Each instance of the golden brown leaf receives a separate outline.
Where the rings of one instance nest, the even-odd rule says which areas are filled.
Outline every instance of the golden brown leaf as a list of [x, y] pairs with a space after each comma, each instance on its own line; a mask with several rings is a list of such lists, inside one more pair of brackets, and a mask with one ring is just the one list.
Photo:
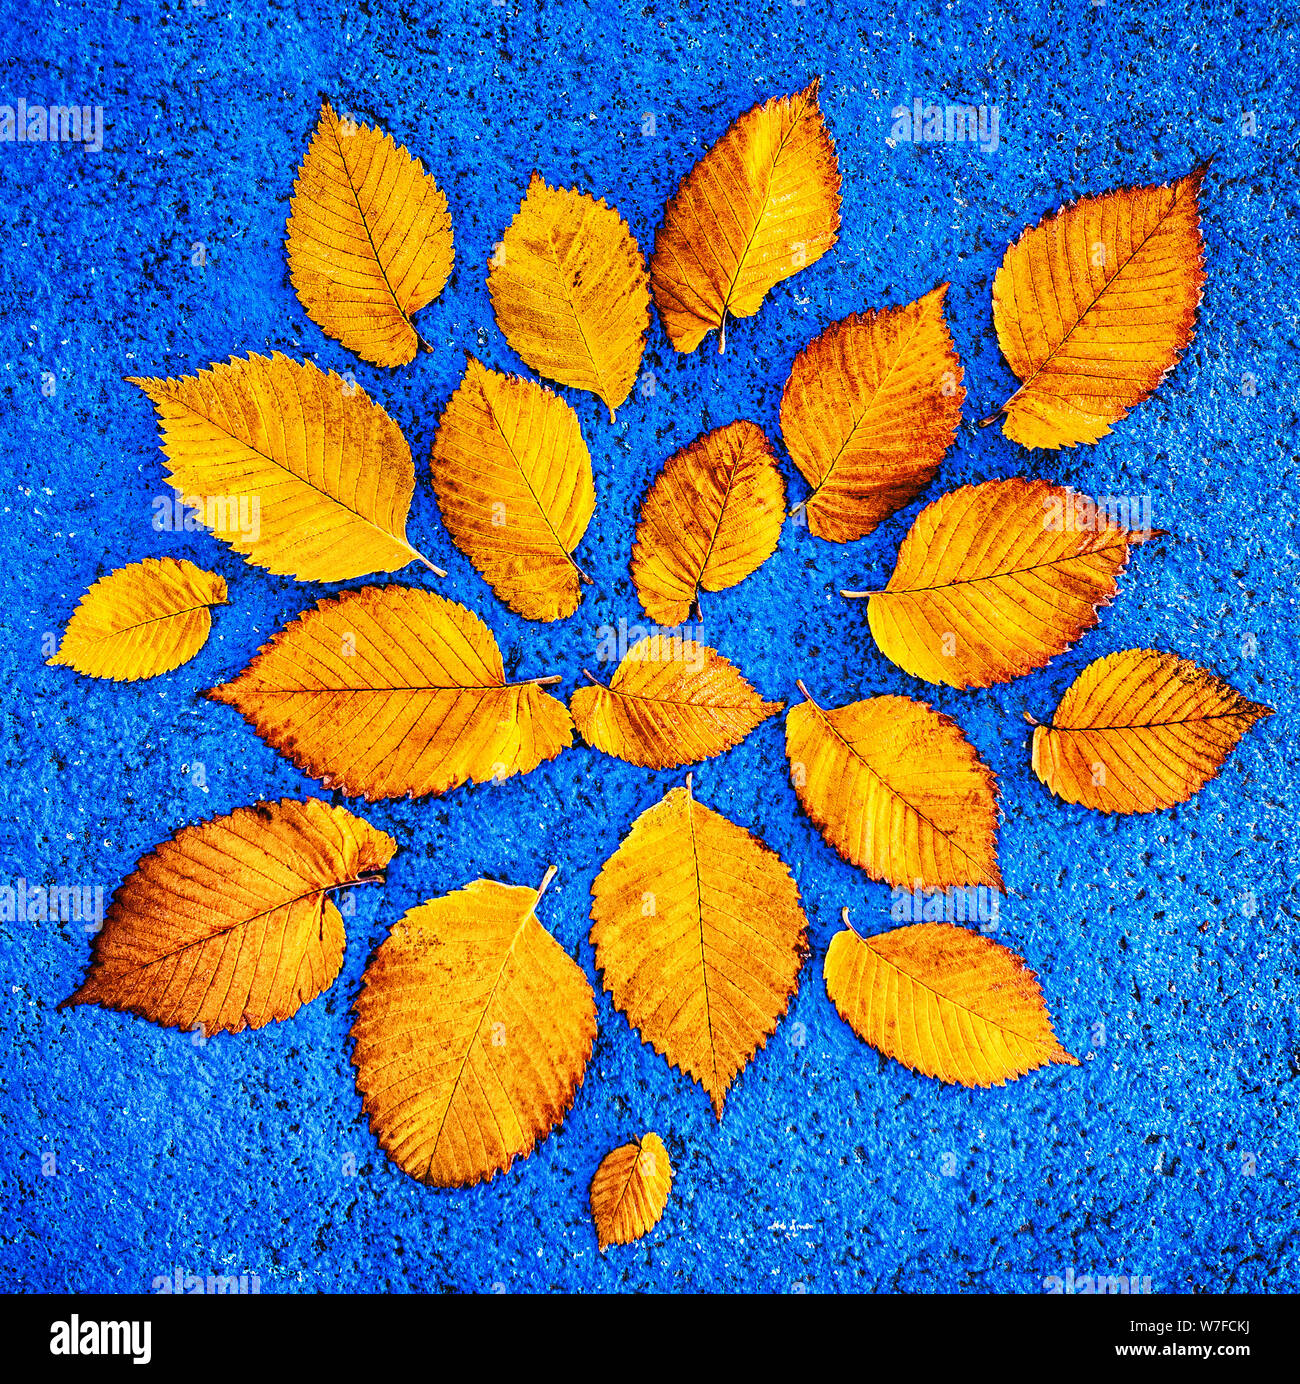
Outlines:
[[384, 868], [398, 847], [390, 837], [342, 808], [311, 800], [259, 804], [183, 829], [141, 859], [116, 894], [95, 943], [93, 961], [83, 985], [60, 1006], [91, 1004], [140, 1015], [161, 1025], [212, 1034], [255, 1028], [288, 1017], [332, 984], [340, 971], [345, 941], [343, 920], [326, 891], [372, 877]]
[[490, 630], [471, 611], [428, 590], [390, 585], [361, 588], [320, 602], [276, 634], [237, 678], [210, 690], [207, 696], [235, 707], [266, 742], [326, 786], [371, 799], [441, 793], [469, 781], [482, 783], [528, 772], [572, 742], [572, 723], [565, 705], [542, 692], [539, 682], [558, 682], [558, 677], [506, 683], [501, 654]]
[[840, 224], [840, 176], [834, 146], [824, 124], [818, 102], [818, 81], [791, 97], [775, 98], [742, 114], [688, 173], [666, 208], [650, 266], [652, 290], [670, 340], [678, 352], [692, 352], [711, 329], [720, 329], [720, 350], [725, 348], [725, 319], [754, 316], [770, 288], [820, 258], [836, 241]]
[[740, 743], [759, 723], [782, 710], [783, 703], [766, 703], [732, 664], [717, 652], [692, 639], [658, 634], [644, 638], [627, 651], [607, 689], [586, 672], [594, 685], [577, 689], [570, 700], [570, 710], [579, 733], [593, 747], [642, 767], [672, 768], [714, 757]]
[[607, 992], [646, 1042], [704, 1088], [719, 1119], [730, 1085], [772, 1033], [788, 1007], [807, 946], [806, 923], [796, 885], [783, 861], [752, 835], [694, 799], [689, 780], [641, 815], [594, 882], [591, 939]]
[[1132, 648], [1093, 661], [1064, 694], [1050, 725], [1035, 726], [1031, 763], [1036, 774], [1059, 798], [1104, 812], [1125, 813], [1157, 811], [1186, 801], [1219, 772], [1229, 753], [1257, 720], [1272, 714], [1272, 708], [1247, 700], [1226, 682], [1192, 662], [1171, 654]]
[[590, 1185], [589, 1199], [601, 1253], [611, 1244], [627, 1244], [647, 1234], [661, 1219], [671, 1188], [673, 1171], [666, 1148], [657, 1133], [648, 1132], [639, 1140], [616, 1148], [604, 1157]]
[[933, 478], [955, 437], [965, 395], [961, 367], [943, 313], [946, 283], [914, 302], [898, 308], [854, 314], [828, 327], [795, 358], [781, 403], [781, 429], [789, 454], [813, 490], [802, 506], [812, 535], [841, 543], [861, 538], [917, 496]]
[[745, 420], [709, 432], [669, 458], [644, 499], [631, 562], [631, 573], [644, 609], [660, 624], [672, 627], [687, 621], [701, 589], [715, 592], [738, 584], [772, 555], [779, 541], [785, 500], [784, 485], [770, 444], [760, 428]]
[[1110, 603], [1131, 548], [1159, 535], [1159, 530], [1126, 528], [1104, 507], [1083, 496], [1044, 481], [1015, 478], [962, 487], [947, 493], [921, 511], [901, 545], [893, 574], [883, 591], [843, 594], [850, 597], [868, 596], [868, 619], [873, 636], [886, 657], [915, 677], [960, 688], [992, 686], [1041, 668], [1097, 623], [1099, 606]]
[[920, 923], [864, 939], [848, 927], [844, 929], [833, 938], [823, 966], [827, 992], [840, 1014], [859, 1037], [885, 1055], [922, 1074], [969, 1087], [992, 1087], [1051, 1063], [1080, 1065], [1057, 1041], [1036, 976], [1014, 952], [980, 935], [948, 923]]
[[94, 583], [83, 596], [69, 621], [57, 652], [45, 662], [49, 665], [67, 665], [82, 674], [121, 681], [147, 679], [173, 670], [194, 657], [207, 640], [211, 627], [210, 606], [227, 603], [226, 580], [184, 560], [151, 558], [117, 569]]
[[304, 580], [341, 581], [375, 572], [394, 571], [416, 560], [445, 575], [405, 540], [405, 525], [414, 489], [414, 469], [408, 445], [394, 421], [358, 387], [316, 367], [275, 353], [270, 359], [253, 355], [176, 379], [129, 379], [150, 397], [159, 416], [170, 483], [187, 506], [201, 511], [204, 522], [250, 562], [271, 572]]
[[423, 343], [411, 322], [412, 315], [439, 295], [451, 272], [454, 259], [452, 227], [445, 196], [417, 158], [382, 131], [347, 118], [340, 120], [326, 100], [294, 186], [286, 243], [291, 280], [308, 315], [330, 336], [374, 365], [395, 366], [411, 361]]
[[597, 394], [613, 414], [632, 391], [649, 323], [648, 278], [640, 249], [619, 212], [575, 189], [553, 189], [535, 172], [524, 200], [492, 257], [488, 286], [499, 327], [516, 353], [541, 376]]
[[964, 884], [1004, 888], [997, 860], [996, 779], [952, 719], [904, 696], [879, 696], [825, 711], [800, 683], [806, 702], [791, 708], [785, 724], [792, 783], [801, 802], [830, 845], [847, 861], [862, 868], [871, 878], [902, 888], [941, 889]]
[[506, 1170], [561, 1123], [583, 1079], [596, 1034], [596, 999], [586, 975], [537, 920], [535, 909], [554, 869], [537, 890], [483, 879], [412, 909], [396, 924], [367, 969], [355, 1009], [353, 1062], [371, 1127], [388, 1157], [412, 1177], [437, 1186], [467, 1186]]
[[1005, 435], [1025, 446], [1050, 448], [1095, 442], [1156, 389], [1189, 345], [1205, 279], [1198, 199], [1207, 164], [1169, 185], [1125, 188], [1078, 200], [1026, 230], [1008, 250], [993, 285], [994, 322], [1003, 354], [1023, 385], [1003, 407]]
[[443, 413], [432, 451], [432, 479], [442, 514], [453, 540], [507, 606], [526, 618], [549, 621], [572, 615], [580, 599], [580, 582], [590, 582], [571, 557], [594, 512], [595, 494], [590, 458], [573, 409], [549, 390], [523, 378], [489, 371], [471, 356], [464, 378]]

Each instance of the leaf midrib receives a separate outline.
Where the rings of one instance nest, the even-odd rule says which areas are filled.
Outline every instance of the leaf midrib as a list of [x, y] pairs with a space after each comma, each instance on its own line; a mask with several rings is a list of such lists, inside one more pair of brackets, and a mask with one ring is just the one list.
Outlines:
[[426, 1177], [431, 1176], [434, 1160], [438, 1156], [439, 1145], [467, 1067], [506, 970], [514, 954], [515, 948], [528, 922], [535, 919], [535, 912], [541, 893], [537, 893], [529, 907], [523, 914], [505, 951], [496, 977], [473, 1034], [467, 1045], [450, 1092], [432, 1147], [426, 1170]]
[[1078, 561], [1099, 553], [1107, 553], [1119, 548], [1126, 549], [1156, 535], [1148, 531], [1125, 531], [1130, 535], [1119, 543], [1096, 546], [1039, 563], [1019, 568], [967, 577], [958, 577], [949, 582], [930, 586], [906, 588], [886, 588], [870, 593], [871, 597], [922, 594], [930, 592], [947, 590], [953, 587], [985, 581], [992, 581], [1059, 566], [1067, 562]]

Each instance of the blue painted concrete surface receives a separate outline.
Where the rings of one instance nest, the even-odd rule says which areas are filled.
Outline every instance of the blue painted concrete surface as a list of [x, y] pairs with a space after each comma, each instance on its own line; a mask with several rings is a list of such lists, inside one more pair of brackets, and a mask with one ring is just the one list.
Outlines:
[[[707, 636], [770, 698], [791, 699], [801, 676], [824, 703], [902, 691], [953, 714], [1000, 778], [1006, 900], [999, 935], [1038, 971], [1062, 1041], [1084, 1059], [988, 1092], [946, 1088], [875, 1055], [848, 1031], [825, 996], [820, 964], [846, 904], [863, 931], [889, 927], [889, 891], [838, 860], [801, 812], [785, 778], [781, 719], [694, 773], [697, 795], [776, 848], [799, 879], [814, 945], [789, 1016], [735, 1086], [719, 1125], [701, 1092], [640, 1042], [603, 994], [590, 1073], [563, 1128], [507, 1174], [473, 1190], [429, 1191], [389, 1168], [363, 1118], [349, 1067], [348, 1010], [368, 957], [402, 910], [482, 874], [528, 884], [560, 865], [540, 915], [595, 981], [587, 918], [590, 881], [639, 813], [680, 780], [575, 748], [527, 777], [425, 801], [352, 805], [401, 843], [384, 888], [359, 891], [342, 977], [288, 1022], [206, 1044], [125, 1015], [54, 1008], [79, 983], [90, 947], [78, 923], [0, 923], [1, 1285], [13, 1289], [146, 1290], [163, 1274], [257, 1274], [263, 1290], [1041, 1290], [1066, 1272], [1149, 1277], [1159, 1291], [1294, 1289], [1297, 1209], [1296, 579], [1297, 29], [1284, 6], [1132, 3], [886, 5], [506, 4], [21, 4], [0, 4], [0, 103], [102, 105], [105, 147], [0, 142], [0, 379], [6, 447], [0, 598], [5, 664], [0, 880], [116, 886], [145, 850], [178, 828], [249, 802], [320, 790], [201, 690], [235, 674], [271, 633], [329, 589], [268, 576], [205, 533], [155, 533], [152, 500], [167, 493], [152, 408], [123, 376], [179, 374], [238, 353], [278, 350], [354, 376], [401, 424], [418, 462], [410, 538], [450, 573], [437, 587], [483, 615], [521, 675], [561, 672], [566, 696], [595, 656], [599, 625], [641, 618], [626, 566], [639, 498], [666, 455], [710, 427], [747, 416], [777, 440], [780, 391], [796, 351], [850, 310], [910, 301], [942, 280], [969, 393], [960, 437], [928, 493], [994, 476], [1043, 475], [1092, 493], [1149, 496], [1167, 539], [1138, 551], [1099, 627], [1041, 673], [988, 691], [961, 693], [918, 683], [885, 661], [841, 588], [881, 585], [919, 501], [862, 542], [837, 548], [788, 525], [774, 558], [740, 588], [706, 598]], [[728, 349], [677, 357], [654, 319], [640, 388], [611, 425], [599, 400], [569, 391], [594, 460], [599, 508], [578, 555], [596, 582], [568, 622], [534, 625], [508, 613], [445, 536], [426, 472], [429, 444], [470, 349], [495, 368], [522, 370], [491, 315], [485, 264], [533, 171], [613, 200], [648, 254], [666, 197], [738, 113], [817, 77], [843, 170], [844, 228], [835, 249], [729, 331]], [[1203, 211], [1208, 280], [1195, 343], [1163, 388], [1095, 448], [1032, 454], [977, 426], [1015, 387], [992, 332], [989, 284], [1009, 240], [1068, 197], [1182, 174], [1212, 153]], [[417, 323], [435, 350], [392, 372], [360, 363], [304, 316], [281, 249], [291, 184], [323, 94], [407, 143], [448, 193], [457, 241], [453, 279]], [[1249, 734], [1218, 779], [1181, 808], [1116, 820], [1056, 802], [1029, 772], [1027, 710], [1042, 718], [1092, 658], [1131, 645], [1167, 648], [1208, 665], [1278, 713]], [[204, 651], [172, 676], [122, 687], [44, 666], [42, 646], [93, 580], [123, 563], [166, 553], [224, 574], [231, 590]], [[659, 1228], [639, 1244], [598, 1255], [585, 1190], [603, 1152], [649, 1127], [664, 1135], [678, 1173]], [[998, 146], [888, 143], [892, 108], [918, 100], [998, 106]]]

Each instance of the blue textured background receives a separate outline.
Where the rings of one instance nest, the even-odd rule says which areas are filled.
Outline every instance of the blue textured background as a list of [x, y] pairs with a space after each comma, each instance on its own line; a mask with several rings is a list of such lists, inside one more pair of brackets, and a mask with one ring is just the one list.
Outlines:
[[[341, 979], [287, 1023], [209, 1043], [99, 1009], [54, 1012], [82, 975], [89, 941], [76, 924], [0, 924], [4, 1287], [146, 1291], [158, 1273], [258, 1273], [265, 1291], [421, 1289], [1040, 1289], [1048, 1274], [1149, 1274], [1158, 1290], [1294, 1288], [1297, 1201], [1296, 574], [1296, 29], [1265, 4], [919, 6], [622, 4], [276, 5], [4, 4], [0, 101], [102, 103], [107, 148], [0, 144], [3, 300], [5, 772], [0, 878], [116, 886], [143, 852], [177, 828], [257, 799], [319, 791], [229, 710], [199, 697], [326, 589], [267, 576], [207, 534], [155, 534], [149, 501], [166, 489], [151, 406], [122, 376], [178, 374], [236, 354], [278, 349], [354, 376], [401, 424], [418, 462], [410, 538], [451, 574], [438, 588], [482, 614], [521, 674], [563, 673], [566, 697], [594, 656], [598, 624], [639, 615], [627, 568], [636, 505], [663, 458], [708, 427], [749, 416], [777, 440], [779, 394], [794, 353], [828, 322], [862, 307], [909, 301], [948, 277], [950, 322], [967, 372], [967, 420], [927, 500], [959, 482], [1038, 474], [1096, 493], [1149, 495], [1168, 540], [1137, 552], [1100, 627], [1040, 674], [980, 693], [919, 684], [884, 661], [840, 587], [881, 585], [918, 503], [861, 543], [837, 548], [788, 525], [777, 555], [742, 587], [706, 599], [707, 635], [769, 698], [792, 698], [800, 675], [825, 704], [890, 690], [921, 697], [956, 717], [1001, 780], [1006, 901], [1000, 936], [1039, 972], [1062, 1041], [1085, 1059], [988, 1092], [945, 1088], [878, 1057], [851, 1034], [826, 999], [820, 965], [844, 904], [864, 931], [888, 928], [889, 892], [839, 861], [802, 815], [785, 778], [781, 719], [696, 772], [697, 794], [776, 848], [799, 878], [815, 947], [788, 1018], [734, 1087], [720, 1126], [701, 1093], [638, 1040], [602, 994], [594, 1059], [565, 1126], [507, 1174], [473, 1190], [431, 1191], [390, 1170], [363, 1120], [349, 1065], [348, 1010], [368, 956], [403, 909], [482, 874], [528, 884], [560, 864], [540, 916], [595, 979], [587, 916], [590, 881], [638, 814], [678, 781], [575, 748], [527, 777], [430, 800], [353, 806], [402, 843], [383, 889], [360, 890]], [[598, 513], [577, 555], [597, 581], [569, 622], [536, 626], [506, 612], [445, 536], [427, 480], [427, 449], [469, 348], [495, 368], [521, 369], [494, 324], [484, 267], [533, 170], [614, 200], [647, 254], [665, 201], [692, 163], [743, 109], [818, 76], [843, 175], [844, 227], [835, 249], [729, 331], [728, 349], [676, 357], [655, 319], [644, 358], [658, 385], [609, 418], [594, 398], [570, 392], [597, 470]], [[1209, 278], [1195, 343], [1164, 387], [1096, 448], [1031, 454], [974, 425], [1015, 387], [992, 333], [989, 283], [1009, 239], [1070, 196], [1179, 175], [1213, 152], [1202, 208]], [[458, 255], [450, 286], [417, 320], [435, 351], [394, 372], [363, 365], [308, 321], [290, 287], [281, 246], [291, 184], [324, 93], [411, 147], [449, 195]], [[1112, 819], [1056, 802], [1029, 772], [1026, 708], [1042, 718], [1087, 661], [1129, 645], [1167, 648], [1205, 663], [1278, 712], [1248, 736], [1218, 779], [1182, 808], [1144, 818]], [[200, 656], [171, 676], [123, 687], [43, 666], [41, 647], [93, 580], [123, 563], [169, 552], [227, 576], [231, 596]], [[646, 1241], [598, 1255], [585, 1190], [603, 1152], [650, 1126], [665, 1136], [678, 1171], [666, 1218]], [[998, 104], [1000, 148], [887, 145], [890, 107], [914, 99]]]

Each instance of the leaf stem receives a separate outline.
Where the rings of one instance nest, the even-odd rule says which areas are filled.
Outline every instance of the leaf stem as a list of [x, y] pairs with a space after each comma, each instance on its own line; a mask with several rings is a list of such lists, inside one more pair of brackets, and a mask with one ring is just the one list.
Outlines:
[[814, 706], [818, 705], [804, 683], [801, 679], [796, 679], [796, 686], [805, 699]]
[[841, 589], [840, 593], [842, 597], [850, 599], [862, 599], [877, 595], [887, 594], [884, 589], [860, 591], [853, 591]]
[[327, 886], [320, 892], [327, 894], [340, 890], [347, 889], [357, 885], [374, 884], [381, 884], [386, 883], [386, 874], [382, 872], [371, 874], [363, 874], [354, 879]]
[[447, 572], [434, 564], [417, 550], [411, 549], [415, 557], [429, 569], [433, 573], [441, 578], [446, 578]]
[[552, 864], [548, 868], [542, 880], [537, 889], [537, 897], [539, 901], [558, 872], [558, 865]]
[[851, 922], [849, 906], [843, 907], [841, 916], [844, 926], [851, 931], [860, 939], [865, 941], [865, 935], [860, 932]]
[[604, 687], [605, 685], [598, 680], [590, 671], [584, 668], [582, 671], [583, 676], [587, 678], [589, 682], [598, 687]]

